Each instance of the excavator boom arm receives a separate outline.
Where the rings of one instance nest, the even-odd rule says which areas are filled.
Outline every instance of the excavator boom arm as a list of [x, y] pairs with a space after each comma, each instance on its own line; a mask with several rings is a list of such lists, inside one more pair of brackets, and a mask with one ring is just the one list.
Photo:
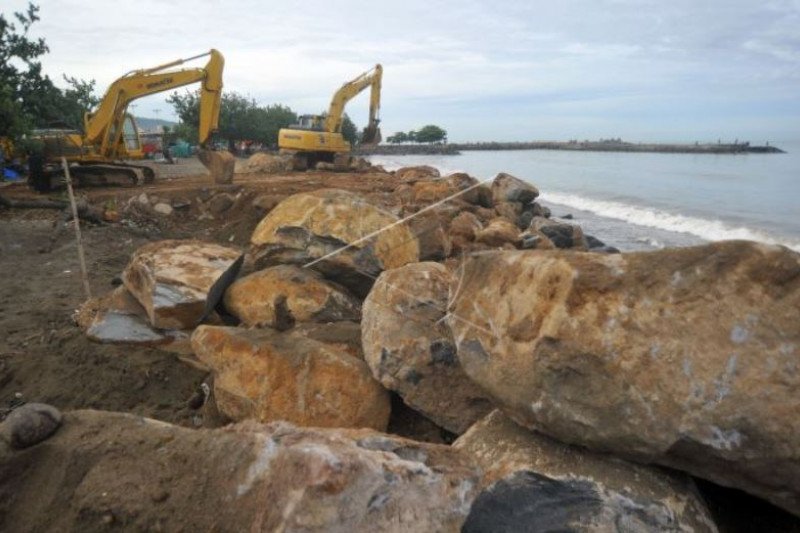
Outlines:
[[[119, 137], [122, 133], [122, 123], [129, 104], [139, 98], [202, 81], [200, 102], [199, 140], [201, 145], [207, 142], [212, 132], [218, 128], [218, 119], [220, 110], [224, 57], [216, 50], [212, 49], [208, 53], [186, 59], [179, 60], [152, 68], [133, 71], [118, 79], [110, 86], [94, 113], [88, 114], [85, 119], [85, 143], [100, 146], [100, 154], [110, 154], [117, 145]], [[200, 68], [165, 71], [167, 69], [206, 55], [210, 57], [205, 67]]]
[[377, 124], [380, 105], [380, 98], [382, 75], [382, 67], [379, 63], [373, 69], [346, 83], [336, 92], [332, 98], [325, 124], [325, 130], [331, 133], [340, 132], [346, 104], [365, 89], [371, 86], [369, 121], [368, 128], [376, 128]]

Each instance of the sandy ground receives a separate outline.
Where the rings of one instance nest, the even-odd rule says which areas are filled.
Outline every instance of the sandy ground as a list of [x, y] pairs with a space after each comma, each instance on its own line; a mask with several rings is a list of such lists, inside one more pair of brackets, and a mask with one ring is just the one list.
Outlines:
[[[158, 350], [98, 344], [88, 341], [74, 323], [71, 315], [85, 298], [79, 272], [79, 264], [72, 228], [62, 229], [53, 242], [54, 225], [63, 219], [63, 212], [41, 209], [0, 209], [0, 398], [0, 421], [12, 407], [24, 402], [45, 402], [63, 409], [90, 408], [130, 412], [185, 425], [200, 425], [200, 414], [186, 406], [206, 375], [201, 371], [186, 365], [173, 355]], [[264, 212], [252, 207], [252, 200], [260, 194], [284, 195], [326, 187], [338, 187], [379, 196], [393, 188], [386, 174], [299, 173], [285, 176], [237, 175], [233, 186], [214, 186], [197, 159], [188, 159], [176, 165], [155, 164], [160, 178], [148, 187], [80, 190], [92, 205], [117, 205], [123, 216], [123, 224], [82, 225], [92, 289], [96, 295], [108, 291], [135, 249], [150, 240], [197, 237], [243, 248]], [[165, 200], [184, 199], [191, 205], [166, 217], [125, 209], [126, 204], [144, 191]], [[240, 197], [228, 216], [200, 217], [195, 207], [197, 196], [208, 197], [220, 189], [236, 193]], [[13, 199], [42, 198], [21, 185], [0, 186], [0, 195]], [[64, 192], [51, 194], [52, 198], [65, 198]]]

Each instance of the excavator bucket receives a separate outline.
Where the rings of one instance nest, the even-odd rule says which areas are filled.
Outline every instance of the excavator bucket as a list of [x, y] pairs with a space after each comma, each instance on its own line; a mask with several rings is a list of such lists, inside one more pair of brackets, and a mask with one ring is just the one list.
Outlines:
[[209, 171], [215, 183], [220, 184], [225, 184], [232, 183], [235, 166], [235, 158], [230, 152], [224, 151], [217, 151], [201, 148], [198, 152], [198, 158], [201, 162]]
[[376, 124], [375, 126], [367, 126], [362, 133], [361, 144], [366, 145], [375, 145], [380, 143], [382, 139], [381, 130]]

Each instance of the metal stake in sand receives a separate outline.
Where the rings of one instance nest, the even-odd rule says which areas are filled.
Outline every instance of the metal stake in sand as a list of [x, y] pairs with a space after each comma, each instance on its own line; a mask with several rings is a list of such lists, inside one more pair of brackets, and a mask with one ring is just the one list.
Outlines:
[[80, 264], [82, 280], [87, 298], [91, 298], [91, 291], [88, 278], [88, 274], [85, 259], [80, 228], [80, 221], [73, 191], [71, 177], [68, 165], [65, 157], [62, 157], [62, 165], [65, 175], [66, 182], [72, 213], [76, 236], [76, 240]]

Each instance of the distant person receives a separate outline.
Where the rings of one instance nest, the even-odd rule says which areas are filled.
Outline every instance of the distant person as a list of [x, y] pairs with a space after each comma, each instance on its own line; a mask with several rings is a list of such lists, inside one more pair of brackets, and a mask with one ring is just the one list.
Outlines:
[[5, 160], [6, 156], [3, 144], [1, 142], [0, 144], [0, 181], [4, 181], [5, 177]]

